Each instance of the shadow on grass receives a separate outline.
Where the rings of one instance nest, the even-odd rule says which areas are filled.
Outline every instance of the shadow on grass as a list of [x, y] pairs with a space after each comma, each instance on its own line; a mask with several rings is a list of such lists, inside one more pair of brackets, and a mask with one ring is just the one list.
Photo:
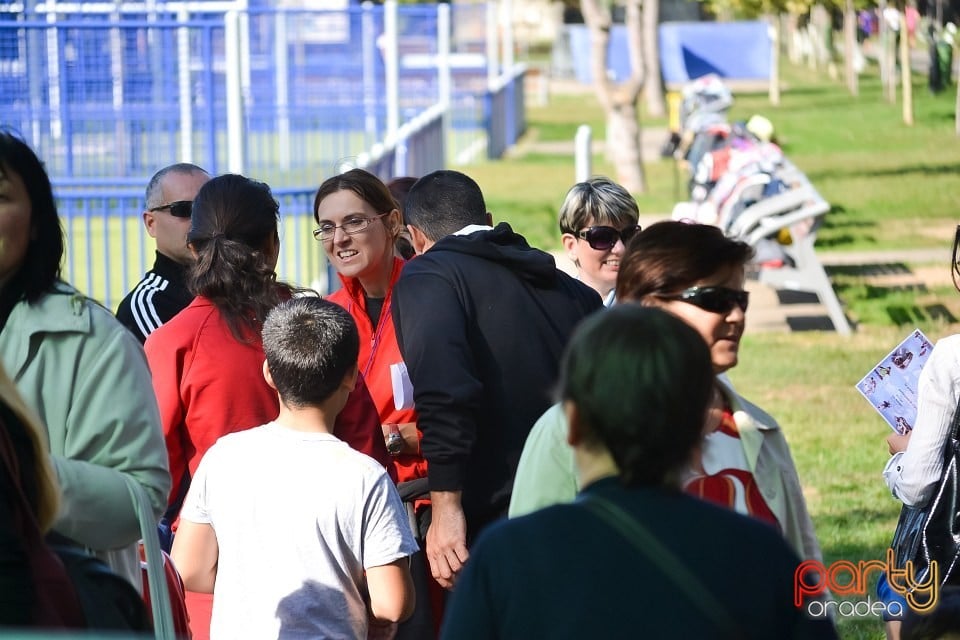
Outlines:
[[935, 175], [957, 175], [960, 171], [960, 163], [919, 163], [921, 164], [891, 168], [883, 168], [867, 170], [861, 170], [853, 169], [847, 170], [832, 168], [828, 170], [809, 172], [808, 177], [813, 183], [826, 178], [832, 179], [845, 178], [862, 178], [905, 177], [917, 174], [926, 176]]
[[[896, 326], [914, 325], [931, 322], [956, 323], [957, 319], [945, 305], [935, 299], [928, 302], [918, 302], [917, 298], [930, 297], [933, 293], [924, 282], [916, 281], [903, 281], [904, 277], [908, 278], [914, 274], [907, 265], [901, 262], [882, 262], [857, 265], [834, 265], [825, 269], [833, 284], [835, 290], [849, 308], [857, 311], [856, 315], [862, 318], [883, 316], [887, 322]], [[879, 277], [893, 277], [901, 280], [884, 286], [864, 280]]]

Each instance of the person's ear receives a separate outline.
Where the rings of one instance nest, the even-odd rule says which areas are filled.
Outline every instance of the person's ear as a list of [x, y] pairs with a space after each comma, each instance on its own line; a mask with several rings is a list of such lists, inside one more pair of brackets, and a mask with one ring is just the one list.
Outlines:
[[154, 213], [149, 211], [144, 211], [142, 215], [143, 221], [146, 229], [148, 233], [151, 237], [156, 238], [156, 217]]
[[262, 365], [262, 371], [264, 378], [268, 385], [270, 387], [274, 390], [278, 390], [273, 380], [267, 360], [265, 359]]
[[577, 263], [578, 259], [575, 251], [577, 244], [577, 239], [572, 233], [563, 233], [561, 237], [562, 244], [566, 252], [569, 259], [575, 264]]
[[493, 217], [491, 212], [487, 211], [485, 215], [486, 223], [486, 225], [493, 227]]
[[358, 365], [355, 363], [345, 375], [340, 386], [350, 392], [351, 392], [355, 389], [359, 373]]
[[385, 226], [388, 234], [394, 241], [399, 236], [403, 227], [402, 216], [398, 209], [392, 209], [386, 217]]
[[581, 415], [578, 406], [571, 400], [564, 400], [562, 406], [568, 424], [567, 435], [567, 442], [570, 446], [575, 448], [585, 440], [585, 433]]
[[423, 232], [423, 231], [414, 225], [408, 224], [407, 228], [410, 234], [411, 243], [415, 251], [418, 255], [423, 254], [426, 250], [429, 244], [429, 240]]

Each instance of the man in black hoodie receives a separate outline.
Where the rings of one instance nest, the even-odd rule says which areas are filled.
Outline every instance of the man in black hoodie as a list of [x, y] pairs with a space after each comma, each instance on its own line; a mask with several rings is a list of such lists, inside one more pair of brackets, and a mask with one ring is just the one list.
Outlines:
[[484, 525], [506, 515], [516, 468], [527, 434], [538, 417], [552, 404], [551, 391], [556, 381], [561, 353], [576, 323], [602, 306], [598, 293], [557, 269], [552, 255], [533, 248], [505, 222], [493, 228], [480, 188], [472, 179], [460, 172], [441, 170], [422, 177], [409, 191], [405, 205], [405, 216], [417, 256], [406, 265], [392, 295], [392, 313], [400, 348], [412, 383], [422, 438], [421, 447], [428, 464], [432, 519], [426, 538], [426, 553], [434, 576], [442, 586], [451, 587], [468, 556], [467, 546]]

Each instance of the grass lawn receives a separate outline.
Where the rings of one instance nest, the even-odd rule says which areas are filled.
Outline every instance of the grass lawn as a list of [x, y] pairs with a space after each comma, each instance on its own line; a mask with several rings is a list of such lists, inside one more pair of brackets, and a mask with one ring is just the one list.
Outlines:
[[[889, 494], [880, 474], [888, 455], [884, 439], [890, 430], [853, 387], [860, 377], [916, 325], [936, 339], [960, 329], [923, 310], [944, 306], [960, 318], [960, 297], [949, 283], [947, 260], [943, 264], [905, 265], [919, 275], [924, 268], [936, 276], [921, 291], [877, 285], [854, 269], [838, 269], [831, 275], [859, 330], [851, 338], [819, 332], [747, 334], [741, 348], [741, 363], [730, 375], [740, 391], [779, 419], [793, 450], [826, 561], [883, 559], [900, 507]], [[834, 207], [817, 235], [819, 252], [934, 248], [946, 256], [958, 218], [953, 207], [960, 190], [960, 145], [953, 133], [953, 92], [931, 97], [919, 76], [914, 87], [916, 125], [902, 125], [900, 106], [884, 102], [875, 72], [861, 77], [860, 97], [851, 97], [840, 83], [805, 69], [785, 68], [782, 105], [771, 108], [765, 95], [737, 96], [731, 117], [744, 120], [754, 113], [764, 113], [774, 124], [784, 150]], [[509, 221], [535, 245], [550, 249], [560, 247], [555, 214], [573, 180], [573, 155], [521, 152], [512, 157], [465, 168], [482, 185], [495, 218]], [[592, 94], [554, 96], [547, 107], [529, 107], [527, 141], [572, 141], [578, 124], [591, 124], [596, 139], [603, 136], [603, 116]], [[642, 212], [667, 212], [672, 208], [676, 191], [672, 161], [645, 158], [649, 193], [637, 196]], [[884, 637], [878, 618], [838, 618], [842, 638], [875, 640]], [[612, 168], [600, 156], [594, 157], [594, 173], [612, 175]]]

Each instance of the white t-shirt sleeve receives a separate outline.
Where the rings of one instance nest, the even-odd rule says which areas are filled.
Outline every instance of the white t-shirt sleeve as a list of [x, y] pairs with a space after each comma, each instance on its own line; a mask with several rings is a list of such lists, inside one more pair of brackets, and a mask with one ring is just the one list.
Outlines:
[[208, 500], [207, 485], [208, 473], [216, 457], [216, 445], [214, 445], [203, 456], [194, 475], [180, 512], [180, 518], [191, 522], [205, 524], [212, 524]]
[[362, 562], [365, 569], [388, 564], [398, 559], [415, 553], [419, 548], [413, 536], [404, 506], [395, 487], [385, 472], [381, 472], [368, 493], [363, 514], [363, 553]]
[[922, 505], [929, 499], [941, 475], [945, 449], [960, 396], [960, 336], [955, 335], [941, 340], [936, 344], [920, 375], [918, 389], [918, 408], [916, 420], [907, 448], [902, 455], [893, 457], [888, 463], [884, 471], [884, 477], [893, 495], [909, 506]]

